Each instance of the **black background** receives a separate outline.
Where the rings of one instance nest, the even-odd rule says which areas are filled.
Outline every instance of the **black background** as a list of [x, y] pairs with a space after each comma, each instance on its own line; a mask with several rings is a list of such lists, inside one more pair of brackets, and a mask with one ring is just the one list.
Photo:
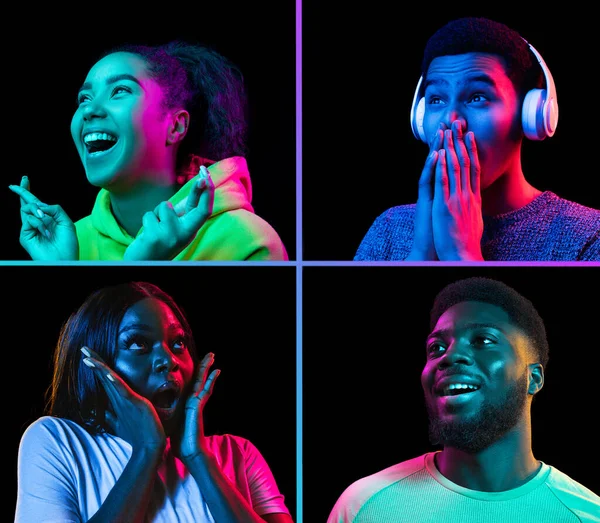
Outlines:
[[124, 266], [90, 267], [78, 265], [62, 267], [0, 267], [0, 284], [5, 290], [17, 283], [19, 291], [11, 294], [10, 304], [3, 312], [5, 358], [12, 368], [5, 368], [11, 392], [6, 398], [3, 418], [8, 425], [4, 461], [8, 486], [5, 491], [10, 501], [5, 508], [7, 515], [2, 521], [13, 521], [17, 485], [17, 449], [23, 430], [42, 413], [44, 394], [51, 378], [51, 357], [61, 326], [91, 291], [102, 286], [132, 280], [146, 280], [156, 284], [171, 294], [187, 313], [200, 356], [210, 351], [215, 353], [214, 369], [222, 370], [205, 410], [206, 434], [227, 432], [247, 438], [255, 444], [269, 464], [288, 507], [295, 519], [296, 505], [296, 316], [295, 271], [293, 267], [198, 267], [191, 266], [131, 267]]
[[475, 275], [494, 277], [511, 285], [534, 303], [546, 323], [551, 356], [545, 374], [545, 385], [532, 404], [533, 453], [535, 457], [557, 468], [596, 493], [600, 493], [595, 444], [597, 437], [597, 393], [598, 309], [596, 301], [600, 288], [600, 267], [308, 267], [304, 268], [303, 317], [303, 497], [304, 522], [324, 522], [340, 494], [353, 481], [399, 462], [439, 448], [429, 444], [420, 375], [425, 362], [425, 340], [428, 333], [429, 312], [435, 295], [445, 284], [460, 278]]
[[[594, 451], [595, 368], [599, 267], [439, 267], [304, 267], [303, 294], [303, 522], [322, 523], [342, 490], [355, 479], [430, 449], [419, 379], [430, 304], [436, 291], [452, 279], [473, 274], [500, 275], [534, 301], [548, 324], [551, 352], [546, 384], [533, 406], [534, 454], [598, 493]], [[452, 17], [472, 15], [490, 16], [513, 26], [541, 52], [557, 82], [560, 116], [556, 136], [539, 143], [524, 142], [524, 171], [534, 186], [599, 209], [600, 194], [596, 189], [596, 97], [592, 86], [596, 60], [594, 17], [582, 10], [524, 9], [506, 4], [494, 8], [458, 9], [455, 4], [398, 7], [388, 2], [318, 2], [303, 0], [303, 29], [303, 259], [308, 260], [350, 260], [375, 217], [392, 205], [412, 202], [427, 148], [413, 138], [409, 123], [410, 106], [420, 71], [421, 52], [429, 35]], [[74, 221], [90, 212], [97, 190], [89, 185], [68, 131], [76, 92], [99, 51], [126, 40], [156, 43], [189, 35], [213, 45], [243, 68], [250, 95], [251, 123], [249, 165], [253, 183], [255, 210], [278, 231], [293, 261], [296, 254], [295, 41], [294, 2], [228, 2], [174, 3], [157, 9], [149, 4], [129, 3], [38, 8], [25, 4], [13, 5], [3, 18], [5, 129], [3, 164], [5, 184], [17, 183], [26, 172], [37, 195], [49, 203], [61, 203]], [[0, 267], [0, 280], [8, 297], [5, 313], [5, 350], [18, 380], [7, 398], [9, 429], [7, 470], [16, 495], [16, 450], [22, 430], [41, 413], [43, 393], [50, 377], [50, 354], [63, 321], [91, 289], [127, 279], [148, 279], [170, 291], [188, 311], [197, 338], [217, 343], [215, 365], [223, 370], [206, 411], [207, 432], [224, 430], [250, 438], [266, 457], [294, 515], [296, 504], [296, 311], [296, 268], [141, 266], [81, 266]], [[18, 198], [6, 188], [0, 199], [0, 215], [5, 233], [0, 259], [28, 260], [19, 243]]]
[[0, 193], [0, 217], [5, 233], [0, 260], [30, 260], [19, 244], [19, 198], [6, 187], [10, 184], [19, 184], [22, 174], [28, 174], [33, 193], [46, 203], [59, 203], [74, 222], [90, 213], [98, 190], [89, 184], [70, 134], [70, 122], [76, 107], [77, 91], [100, 52], [124, 42], [155, 44], [178, 38], [196, 40], [211, 46], [237, 64], [244, 73], [249, 97], [250, 122], [248, 163], [253, 186], [253, 203], [256, 213], [270, 223], [280, 235], [291, 261], [296, 258], [296, 163], [295, 2], [246, 2], [229, 0], [221, 2], [175, 2], [155, 6], [147, 3], [131, 2], [78, 4], [68, 8], [56, 6], [34, 7], [28, 2], [13, 5], [3, 16], [3, 118], [5, 129], [3, 151], [3, 168], [5, 187]]
[[418, 180], [428, 151], [427, 146], [414, 138], [410, 125], [410, 108], [420, 72], [422, 53], [427, 40], [437, 29], [452, 19], [464, 16], [485, 16], [505, 23], [515, 29], [539, 51], [552, 73], [557, 89], [559, 120], [555, 136], [540, 142], [525, 141], [523, 149], [523, 170], [529, 181], [540, 190], [552, 190], [560, 196], [600, 210], [600, 192], [592, 188], [597, 185], [598, 171], [595, 149], [598, 122], [596, 101], [588, 95], [594, 91], [592, 76], [596, 68], [598, 46], [596, 20], [585, 10], [577, 7], [554, 9], [537, 5], [525, 10], [522, 3], [501, 2], [462, 6], [454, 2], [398, 5], [393, 2], [357, 2], [353, 3], [305, 1], [303, 5], [303, 114], [302, 118], [303, 178], [303, 260], [352, 260], [362, 239], [377, 216], [390, 207], [416, 201]]

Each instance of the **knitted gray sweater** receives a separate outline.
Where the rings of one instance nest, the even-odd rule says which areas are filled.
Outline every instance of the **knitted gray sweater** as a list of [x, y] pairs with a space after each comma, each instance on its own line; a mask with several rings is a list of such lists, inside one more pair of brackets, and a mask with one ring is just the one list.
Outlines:
[[[488, 261], [600, 261], [600, 211], [564, 199], [549, 191], [545, 191], [525, 207], [512, 212], [491, 217], [484, 217], [484, 230], [481, 242], [483, 258]], [[415, 204], [407, 204], [390, 208], [377, 217], [360, 244], [355, 256], [354, 261], [403, 261], [411, 250], [413, 241]]]

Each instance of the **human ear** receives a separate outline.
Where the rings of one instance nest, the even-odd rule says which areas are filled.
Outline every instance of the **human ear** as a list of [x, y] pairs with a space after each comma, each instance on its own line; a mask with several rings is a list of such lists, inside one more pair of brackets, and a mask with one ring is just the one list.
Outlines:
[[542, 388], [544, 383], [544, 371], [543, 366], [539, 363], [535, 363], [528, 366], [529, 373], [528, 376], [529, 380], [528, 391], [529, 394], [534, 395], [539, 392]]
[[189, 113], [185, 110], [182, 109], [175, 112], [170, 115], [170, 121], [167, 130], [167, 135], [166, 139], [167, 145], [172, 145], [181, 141], [185, 136], [189, 127]]

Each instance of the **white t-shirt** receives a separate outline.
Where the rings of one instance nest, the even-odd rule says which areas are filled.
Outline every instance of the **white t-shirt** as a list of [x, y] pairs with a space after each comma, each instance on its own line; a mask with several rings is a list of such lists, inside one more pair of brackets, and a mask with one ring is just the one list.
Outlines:
[[440, 473], [434, 462], [434, 451], [387, 468], [372, 475], [357, 480], [344, 491], [331, 511], [327, 523], [438, 523], [442, 522], [463, 523], [584, 523], [600, 522], [600, 497], [565, 474], [554, 468], [543, 463], [539, 472], [528, 482], [514, 489], [500, 492], [484, 492], [467, 489], [449, 480]]
[[[69, 420], [45, 416], [32, 423], [25, 431], [20, 441], [18, 463], [18, 488], [15, 523], [80, 523], [88, 520], [99, 508], [120, 476], [131, 455], [131, 446], [122, 439], [109, 434], [91, 435], [79, 425]], [[284, 499], [266, 462], [255, 446], [246, 439], [231, 435], [207, 436], [207, 442], [223, 471], [259, 515], [276, 512], [290, 513], [284, 503]], [[173, 456], [167, 443], [147, 514], [147, 521], [155, 523], [215, 523], [213, 518], [194, 479], [180, 460]]]

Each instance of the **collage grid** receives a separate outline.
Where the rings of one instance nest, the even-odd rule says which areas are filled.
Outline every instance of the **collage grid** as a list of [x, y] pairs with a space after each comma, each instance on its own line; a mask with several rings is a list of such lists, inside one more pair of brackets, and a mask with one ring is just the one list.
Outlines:
[[[12, 419], [10, 449], [11, 486], [7, 521], [13, 520], [17, 498], [17, 453], [25, 428], [43, 413], [53, 365], [51, 353], [66, 319], [93, 290], [118, 282], [148, 280], [174, 296], [188, 314], [199, 352], [215, 352], [215, 368], [223, 369], [206, 410], [206, 433], [243, 435], [257, 446], [270, 466], [294, 523], [343, 523], [329, 515], [344, 490], [355, 481], [429, 451], [427, 413], [420, 381], [430, 309], [438, 290], [461, 278], [480, 277], [501, 280], [531, 299], [545, 320], [551, 353], [544, 393], [533, 402], [532, 417], [535, 456], [599, 493], [594, 454], [595, 414], [593, 363], [597, 343], [595, 298], [600, 290], [600, 261], [404, 262], [355, 260], [359, 246], [377, 216], [397, 204], [398, 194], [410, 202], [417, 194], [415, 173], [421, 171], [425, 149], [415, 146], [405, 107], [413, 96], [420, 57], [409, 58], [443, 20], [469, 13], [447, 7], [423, 23], [423, 34], [417, 38], [406, 33], [415, 20], [392, 17], [383, 6], [373, 6], [371, 12], [296, 0], [293, 7], [242, 6], [238, 9], [212, 6], [197, 27], [165, 27], [164, 17], [157, 17], [152, 43], [197, 31], [246, 69], [251, 110], [250, 150], [253, 206], [280, 235], [290, 259], [271, 261], [60, 262], [32, 261], [18, 241], [20, 199], [10, 193], [1, 211], [10, 238], [0, 261], [0, 277], [11, 298], [5, 316], [8, 331], [7, 350], [14, 350], [19, 389], [7, 415]], [[49, 121], [40, 116], [60, 105], [73, 109], [72, 82], [85, 77], [89, 60], [106, 46], [96, 34], [79, 41], [81, 65], [75, 60], [68, 78], [54, 79], [69, 69], [61, 61], [69, 43], [59, 45], [58, 58], [44, 59], [42, 74], [56, 85], [44, 92], [29, 73], [30, 64], [21, 55], [13, 58], [16, 76], [26, 78], [27, 97], [38, 105], [28, 111], [37, 132], [57, 135], [36, 138], [38, 151], [31, 153], [31, 143], [15, 146], [16, 158], [7, 171], [13, 186], [24, 173], [30, 177], [32, 192], [65, 204], [76, 215], [85, 216], [98, 191], [83, 180], [70, 182], [63, 172], [83, 170], [74, 156], [59, 169], [35, 161], [51, 162], [56, 149], [67, 149], [69, 119]], [[537, 172], [532, 184], [555, 189], [566, 198], [599, 210], [599, 193], [589, 189], [592, 150], [566, 161], [568, 148], [581, 149], [581, 136], [593, 137], [595, 122], [577, 116], [575, 93], [581, 88], [568, 85], [573, 66], [560, 60], [564, 42], [545, 36], [551, 15], [540, 22], [504, 6], [481, 13], [522, 27], [547, 55], [561, 95], [561, 124], [578, 132], [560, 130], [552, 141], [524, 144], [525, 168]], [[117, 29], [113, 12], [105, 29], [114, 42], [128, 34], [142, 38], [147, 28], [130, 19]], [[17, 122], [22, 108], [14, 107], [9, 120]], [[33, 39], [39, 46], [49, 34], [44, 24], [43, 35]], [[43, 350], [44, 358], [31, 354]]]

